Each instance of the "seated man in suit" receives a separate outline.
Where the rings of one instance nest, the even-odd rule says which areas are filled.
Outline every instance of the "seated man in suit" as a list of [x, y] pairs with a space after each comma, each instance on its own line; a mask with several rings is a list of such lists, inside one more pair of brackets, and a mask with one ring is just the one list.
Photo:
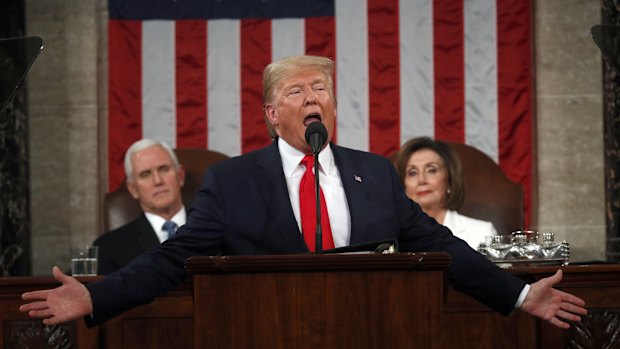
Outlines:
[[406, 196], [395, 168], [388, 159], [374, 154], [346, 148], [330, 143], [335, 129], [336, 109], [332, 79], [334, 63], [331, 59], [313, 56], [294, 56], [275, 61], [266, 67], [263, 74], [263, 95], [265, 120], [274, 142], [264, 148], [222, 162], [208, 168], [186, 222], [172, 238], [141, 256], [119, 271], [86, 286], [54, 267], [53, 275], [62, 285], [54, 289], [23, 293], [22, 299], [30, 301], [19, 308], [35, 318], [42, 318], [45, 325], [56, 324], [84, 317], [89, 325], [97, 325], [135, 306], [149, 302], [155, 297], [170, 291], [188, 277], [184, 264], [187, 258], [198, 255], [218, 255], [302, 254], [314, 251], [313, 228], [314, 209], [305, 209], [306, 184], [314, 180], [312, 150], [305, 138], [306, 127], [319, 121], [326, 129], [325, 144], [320, 147], [318, 173], [324, 198], [322, 206], [323, 248], [345, 246], [374, 241], [398, 240], [401, 251], [442, 251], [451, 255], [453, 261], [446, 277], [455, 288], [473, 297], [499, 312], [507, 314], [518, 308], [562, 328], [569, 328], [568, 321], [577, 321], [586, 313], [585, 302], [577, 297], [553, 288], [562, 278], [562, 271], [529, 285], [498, 267], [423, 212], [420, 207]]
[[134, 221], [102, 235], [94, 241], [94, 245], [99, 246], [98, 269], [98, 274], [105, 275], [115, 272], [123, 267], [140, 255], [164, 241], [176, 232], [176, 228], [184, 224], [186, 220], [186, 211], [183, 205], [181, 194], [181, 188], [184, 183], [185, 173], [183, 167], [179, 163], [173, 150], [163, 142], [150, 139], [143, 139], [136, 142], [129, 147], [125, 155], [124, 161], [126, 176], [126, 187], [134, 199], [138, 200], [144, 213], [137, 217]]

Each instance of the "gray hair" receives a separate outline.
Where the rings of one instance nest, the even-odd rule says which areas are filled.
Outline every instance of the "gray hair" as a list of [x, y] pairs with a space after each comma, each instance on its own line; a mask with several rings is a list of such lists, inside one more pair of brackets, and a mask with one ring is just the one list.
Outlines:
[[128, 182], [133, 181], [132, 175], [133, 169], [131, 160], [132, 156], [138, 152], [150, 147], [157, 146], [161, 147], [167, 152], [171, 159], [176, 170], [180, 169], [179, 168], [179, 163], [176, 155], [174, 151], [165, 143], [161, 141], [152, 139], [142, 139], [137, 141], [130, 146], [126, 152], [124, 159], [124, 165], [126, 177]]

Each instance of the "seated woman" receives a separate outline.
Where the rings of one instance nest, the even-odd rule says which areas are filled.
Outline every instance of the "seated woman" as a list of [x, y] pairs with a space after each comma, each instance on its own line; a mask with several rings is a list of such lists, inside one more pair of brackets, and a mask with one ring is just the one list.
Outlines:
[[435, 141], [428, 137], [418, 137], [410, 140], [403, 145], [395, 156], [394, 163], [403, 182], [408, 197], [418, 203], [427, 214], [450, 229], [454, 235], [467, 242], [472, 248], [477, 249], [479, 244], [485, 241], [485, 237], [498, 234], [492, 223], [472, 218], [462, 215], [457, 212], [464, 199], [464, 193], [462, 169], [461, 163], [458, 157], [446, 143], [439, 141]]

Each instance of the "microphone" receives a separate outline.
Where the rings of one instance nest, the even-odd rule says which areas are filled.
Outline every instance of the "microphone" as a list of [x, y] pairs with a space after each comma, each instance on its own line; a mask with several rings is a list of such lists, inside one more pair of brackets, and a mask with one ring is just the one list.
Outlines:
[[327, 131], [324, 125], [320, 122], [311, 122], [307, 127], [305, 132], [305, 136], [306, 142], [310, 145], [312, 149], [313, 155], [318, 155], [318, 154], [325, 143], [327, 139]]
[[317, 254], [322, 253], [322, 230], [321, 223], [320, 200], [319, 169], [319, 163], [318, 154], [325, 143], [327, 139], [327, 131], [324, 125], [320, 122], [313, 122], [307, 126], [305, 133], [306, 142], [311, 146], [313, 154], [314, 160], [315, 186], [315, 194], [316, 202], [315, 200], [316, 214], [315, 251]]

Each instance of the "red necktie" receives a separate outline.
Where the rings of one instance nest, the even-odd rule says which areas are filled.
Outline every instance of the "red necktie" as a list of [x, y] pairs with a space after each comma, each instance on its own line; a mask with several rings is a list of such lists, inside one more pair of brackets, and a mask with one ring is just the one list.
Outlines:
[[[312, 170], [314, 165], [314, 158], [310, 155], [306, 155], [301, 162], [305, 167], [305, 172], [300, 183], [300, 211], [302, 226], [302, 231], [304, 239], [310, 251], [315, 252], [316, 222], [316, 198], [314, 174]], [[334, 248], [334, 244], [325, 199], [322, 190], [320, 192], [321, 217], [322, 235], [322, 244], [323, 250]]]

